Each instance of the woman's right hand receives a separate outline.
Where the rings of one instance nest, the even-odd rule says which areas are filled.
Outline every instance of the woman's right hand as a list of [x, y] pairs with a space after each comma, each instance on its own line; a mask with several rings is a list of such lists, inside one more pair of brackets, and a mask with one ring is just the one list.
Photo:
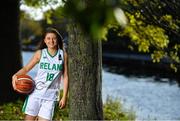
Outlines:
[[17, 75], [13, 75], [12, 78], [12, 85], [14, 90], [16, 91], [17, 90], [16, 86], [15, 82], [16, 84], [17, 79]]

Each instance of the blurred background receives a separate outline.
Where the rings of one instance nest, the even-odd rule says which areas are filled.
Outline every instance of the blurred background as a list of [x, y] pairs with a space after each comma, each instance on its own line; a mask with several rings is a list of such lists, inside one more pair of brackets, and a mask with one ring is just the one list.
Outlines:
[[[118, 99], [123, 104], [123, 108], [135, 112], [136, 119], [151, 120], [180, 120], [180, 96], [179, 63], [179, 44], [180, 34], [179, 30], [180, 20], [179, 16], [180, 2], [176, 0], [171, 1], [167, 0], [163, 1], [157, 0], [148, 1], [144, 0], [145, 1], [138, 0], [134, 2], [130, 0], [118, 2], [118, 1], [111, 2], [107, 0], [107, 5], [105, 10], [111, 11], [118, 7], [123, 9], [124, 13], [127, 18], [127, 22], [125, 26], [115, 24], [107, 29], [105, 39], [102, 33], [102, 48], [102, 92], [103, 104], [109, 96], [113, 99]], [[22, 59], [23, 66], [27, 63], [35, 51], [40, 40], [44, 29], [49, 26], [57, 28], [64, 38], [65, 47], [68, 47], [68, 34], [66, 26], [70, 22], [63, 13], [63, 9], [64, 5], [62, 1], [59, 2], [45, 5], [40, 7], [27, 6], [26, 2], [21, 2], [20, 7], [20, 17], [19, 30]], [[34, 77], [37, 69], [35, 67], [29, 74]], [[80, 14], [73, 14], [82, 19], [86, 20], [86, 17], [78, 16]], [[93, 26], [93, 22], [89, 22], [86, 26]], [[95, 6], [97, 11], [103, 8]], [[96, 34], [100, 31], [95, 31]], [[102, 12], [98, 15], [101, 16]], [[91, 33], [90, 29], [88, 32]]]
[[[130, 109], [134, 111], [137, 115], [137, 119], [141, 119], [174, 120], [180, 119], [179, 113], [180, 107], [180, 103], [179, 74], [174, 72], [174, 70], [169, 66], [171, 62], [164, 58], [158, 63], [153, 62], [150, 54], [148, 53], [138, 51], [138, 49], [128, 36], [118, 36], [119, 29], [115, 28], [108, 29], [107, 40], [102, 40], [102, 44], [103, 76], [103, 102], [105, 102], [108, 96], [110, 96], [116, 99], [117, 98], [125, 105], [124, 108]], [[55, 16], [51, 15], [51, 21], [49, 25], [47, 23], [47, 16], [51, 11], [46, 10], [43, 14], [37, 10], [32, 10], [25, 5], [21, 5], [21, 10], [22, 14], [20, 26], [21, 36], [22, 50], [25, 64], [36, 48], [36, 46], [41, 38], [40, 37], [43, 29], [50, 25], [57, 27], [62, 35], [63, 35], [65, 44], [68, 46], [68, 35], [66, 31], [66, 27], [67, 21], [62, 15], [60, 19]], [[33, 77], [35, 75], [35, 71], [30, 73]], [[134, 46], [133, 50], [131, 46]], [[43, 15], [40, 17], [41, 13]]]

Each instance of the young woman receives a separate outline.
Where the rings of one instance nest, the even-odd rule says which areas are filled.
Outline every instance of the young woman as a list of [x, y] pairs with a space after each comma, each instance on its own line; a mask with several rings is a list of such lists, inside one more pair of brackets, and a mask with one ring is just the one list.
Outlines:
[[[24, 120], [36, 120], [38, 117], [38, 120], [52, 120], [56, 101], [60, 101], [59, 102], [60, 109], [61, 108], [65, 107], [68, 90], [68, 83], [67, 62], [67, 54], [65, 50], [63, 48], [62, 36], [60, 34], [56, 29], [52, 28], [47, 28], [42, 41], [41, 42], [38, 50], [37, 50], [32, 58], [27, 65], [26, 65], [16, 73], [12, 76], [12, 84], [15, 91], [16, 87], [15, 83], [17, 80], [17, 75], [26, 74], [37, 64], [38, 64], [38, 69], [36, 77], [34, 78], [36, 86], [34, 91], [29, 95], [28, 96], [24, 103], [23, 110], [23, 111], [26, 115]], [[62, 76], [63, 78], [63, 95], [61, 99], [60, 100], [59, 99], [59, 98], [60, 82]]]

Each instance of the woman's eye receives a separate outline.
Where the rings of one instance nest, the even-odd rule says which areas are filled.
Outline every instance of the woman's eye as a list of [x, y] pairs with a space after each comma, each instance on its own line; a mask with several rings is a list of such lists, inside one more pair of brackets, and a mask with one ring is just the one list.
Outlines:
[[49, 37], [45, 38], [49, 40], [50, 38]]
[[57, 40], [56, 36], [54, 39], [53, 37], [53, 40]]

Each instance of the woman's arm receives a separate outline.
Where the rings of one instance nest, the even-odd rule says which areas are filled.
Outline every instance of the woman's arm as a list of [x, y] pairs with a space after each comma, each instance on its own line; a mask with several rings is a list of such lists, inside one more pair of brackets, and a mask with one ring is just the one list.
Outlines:
[[12, 84], [15, 90], [16, 90], [16, 88], [15, 83], [17, 79], [17, 75], [27, 74], [39, 61], [41, 56], [41, 50], [36, 51], [35, 53], [29, 62], [22, 68], [12, 76]]
[[63, 95], [62, 99], [61, 99], [59, 104], [60, 108], [63, 108], [66, 104], [66, 100], [68, 92], [68, 69], [67, 64], [68, 66], [67, 61], [67, 54], [64, 50], [64, 67], [63, 80], [63, 85], [64, 83], [63, 88]]
[[67, 60], [67, 54], [65, 51], [64, 56], [64, 75], [63, 73], [64, 77], [64, 88], [63, 95], [66, 99], [67, 96], [68, 90], [68, 73]]

